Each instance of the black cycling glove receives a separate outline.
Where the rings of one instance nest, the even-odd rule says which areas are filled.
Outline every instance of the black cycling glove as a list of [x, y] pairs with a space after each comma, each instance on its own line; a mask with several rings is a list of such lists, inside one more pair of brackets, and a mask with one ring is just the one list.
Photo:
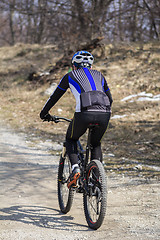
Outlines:
[[44, 115], [43, 111], [41, 111], [40, 116], [41, 119], [45, 121], [49, 121], [48, 122], [52, 120], [52, 116], [48, 113]]

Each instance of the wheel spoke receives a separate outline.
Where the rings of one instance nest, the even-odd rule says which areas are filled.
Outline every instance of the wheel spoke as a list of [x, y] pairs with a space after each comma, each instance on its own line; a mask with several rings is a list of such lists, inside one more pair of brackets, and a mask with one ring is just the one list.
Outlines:
[[74, 193], [71, 189], [68, 189], [67, 185], [67, 181], [69, 177], [71, 170], [71, 165], [67, 154], [65, 157], [66, 158], [61, 159], [59, 166], [58, 175], [58, 179], [61, 179], [59, 180], [58, 181], [58, 196], [59, 204], [60, 208], [63, 213], [67, 213], [70, 209], [72, 205]]
[[96, 229], [100, 227], [103, 221], [105, 215], [106, 209], [106, 185], [105, 174], [103, 166], [100, 161], [96, 160], [92, 160], [88, 166], [87, 171], [87, 176], [86, 176], [88, 192], [84, 194], [83, 200], [84, 202], [84, 208], [86, 219], [88, 223], [88, 224], [91, 228]]

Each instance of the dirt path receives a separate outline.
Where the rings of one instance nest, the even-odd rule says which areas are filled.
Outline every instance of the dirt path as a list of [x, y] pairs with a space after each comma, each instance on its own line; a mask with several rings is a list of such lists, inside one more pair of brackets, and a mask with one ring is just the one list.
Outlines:
[[1, 173], [0, 190], [1, 195], [0, 198], [0, 240], [7, 240], [61, 240], [65, 239], [74, 240], [91, 239], [93, 240], [106, 239], [110, 240], [115, 239], [121, 240], [125, 239], [134, 240], [146, 240], [151, 239], [156, 240], [160, 239], [160, 226], [159, 187], [157, 178], [153, 178], [149, 180], [139, 176], [133, 178], [113, 173], [108, 173], [108, 205], [107, 214], [103, 226], [97, 231], [90, 230], [87, 226], [84, 216], [82, 202], [82, 195], [77, 193], [74, 200], [74, 205], [71, 211], [66, 215], [60, 213], [57, 200], [56, 185], [58, 157], [51, 155], [47, 149], [47, 145], [39, 144], [31, 147], [29, 141], [28, 143], [24, 134], [18, 135], [9, 129], [0, 127], [0, 169]]

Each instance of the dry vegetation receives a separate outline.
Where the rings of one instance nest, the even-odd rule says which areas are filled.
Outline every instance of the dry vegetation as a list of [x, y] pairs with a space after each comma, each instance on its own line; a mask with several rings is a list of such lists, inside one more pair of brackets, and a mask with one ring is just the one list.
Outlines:
[[[118, 46], [109, 45], [105, 46], [105, 56], [103, 58], [98, 58], [99, 54], [99, 50], [94, 50], [95, 57], [97, 56], [94, 67], [105, 75], [111, 90], [114, 100], [112, 112], [112, 116], [117, 115], [126, 115], [126, 117], [118, 119], [111, 119], [109, 128], [104, 138], [103, 143], [104, 160], [108, 163], [107, 168], [118, 169], [124, 171], [128, 163], [135, 162], [139, 162], [147, 164], [159, 165], [160, 147], [160, 115], [159, 111], [160, 107], [159, 101], [145, 101], [141, 102], [135, 101], [119, 101], [130, 94], [136, 94], [144, 91], [156, 95], [160, 93], [160, 46], [155, 43], [141, 45], [116, 45]], [[49, 98], [44, 93], [53, 81], [58, 83], [61, 78], [69, 69], [62, 69], [53, 74], [45, 76], [39, 77], [33, 81], [29, 81], [30, 73], [39, 76], [39, 73], [49, 71], [56, 62], [63, 54], [54, 46], [26, 45], [17, 45], [14, 47], [6, 47], [0, 48], [0, 95], [1, 99], [0, 114], [1, 120], [8, 123], [18, 131], [23, 131], [46, 140], [50, 138], [57, 142], [62, 141], [68, 124], [61, 123], [56, 125], [51, 123], [42, 123], [39, 117], [39, 113], [45, 102]], [[51, 111], [52, 114], [72, 117], [74, 110], [74, 100], [71, 93], [68, 91]], [[114, 157], [108, 157], [108, 153], [114, 154]]]

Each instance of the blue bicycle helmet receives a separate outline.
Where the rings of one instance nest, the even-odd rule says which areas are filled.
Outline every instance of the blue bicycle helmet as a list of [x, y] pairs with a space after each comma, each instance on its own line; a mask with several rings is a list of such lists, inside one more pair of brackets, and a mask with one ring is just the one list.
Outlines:
[[72, 58], [72, 63], [75, 67], [79, 68], [84, 67], [90, 68], [93, 63], [94, 59], [93, 55], [87, 51], [82, 51], [84, 50], [80, 51], [79, 51], [74, 54]]

